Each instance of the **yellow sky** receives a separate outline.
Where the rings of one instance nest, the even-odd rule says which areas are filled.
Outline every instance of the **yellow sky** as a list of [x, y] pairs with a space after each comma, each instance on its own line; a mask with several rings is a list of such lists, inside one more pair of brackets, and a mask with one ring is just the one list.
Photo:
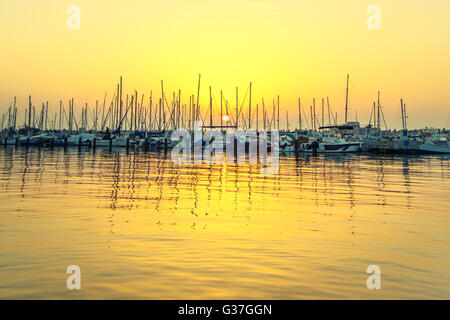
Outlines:
[[[234, 87], [239, 86], [242, 94], [246, 91], [249, 81], [253, 81], [253, 100], [256, 105], [264, 97], [268, 104], [280, 93], [282, 114], [289, 110], [291, 124], [296, 121], [298, 96], [307, 110], [314, 96], [320, 104], [321, 97], [329, 96], [333, 110], [343, 119], [346, 74], [350, 73], [350, 119], [354, 119], [357, 110], [359, 121], [368, 122], [371, 104], [380, 89], [386, 119], [389, 127], [401, 127], [399, 98], [406, 99], [410, 127], [445, 126], [450, 112], [450, 4], [449, 0], [411, 1], [320, 0], [316, 1], [288, 0], [176, 0], [156, 1], [74, 0], [0, 1], [0, 112], [4, 112], [16, 95], [20, 111], [26, 106], [28, 94], [32, 94], [34, 104], [39, 105], [45, 99], [53, 107], [73, 96], [78, 107], [86, 102], [94, 106], [96, 98], [102, 101], [105, 91], [110, 98], [121, 74], [124, 78], [124, 89], [130, 93], [136, 90], [147, 95], [151, 89], [156, 97], [160, 95], [160, 81], [164, 80], [167, 97], [180, 88], [187, 103], [187, 95], [196, 93], [198, 73], [202, 74], [201, 102], [206, 107], [209, 97], [208, 86], [212, 85], [216, 101], [220, 96], [220, 88], [230, 101], [234, 101]], [[381, 30], [368, 30], [366, 8], [375, 3], [381, 8]], [[72, 3], [81, 8], [81, 29], [68, 30], [66, 9]]]

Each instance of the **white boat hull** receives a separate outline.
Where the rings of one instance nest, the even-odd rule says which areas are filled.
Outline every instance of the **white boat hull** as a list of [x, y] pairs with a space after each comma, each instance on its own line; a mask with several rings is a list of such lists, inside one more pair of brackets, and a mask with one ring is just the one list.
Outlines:
[[[334, 144], [330, 144], [318, 143], [317, 153], [353, 153], [360, 152], [362, 148], [360, 143], [352, 143]], [[313, 151], [310, 144], [304, 144], [301, 145], [301, 150], [305, 152], [312, 153]]]

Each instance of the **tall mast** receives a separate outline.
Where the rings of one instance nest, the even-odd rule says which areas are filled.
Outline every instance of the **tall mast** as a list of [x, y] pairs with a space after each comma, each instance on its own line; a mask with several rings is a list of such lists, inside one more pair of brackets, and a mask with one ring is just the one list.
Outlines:
[[[178, 110], [178, 127], [177, 129], [181, 128], [180, 127], [180, 120], [182, 123], [182, 117], [183, 119], [181, 109], [181, 89], [179, 89], [178, 96], [178, 108], [177, 106]], [[181, 121], [180, 119], [181, 117]]]
[[236, 87], [236, 122], [235, 120], [236, 131], [238, 128], [238, 118], [239, 114], [238, 105], [238, 87]]
[[161, 80], [161, 93], [160, 108], [160, 112], [159, 127], [159, 131], [161, 131], [161, 118], [162, 114], [160, 113], [165, 112], [164, 107], [164, 93], [163, 84], [163, 80]]
[[13, 118], [13, 129], [15, 132], [16, 128], [16, 118], [17, 114], [16, 103], [16, 97], [14, 97], [14, 107], [13, 111], [14, 109]]
[[8, 110], [8, 119], [7, 128], [9, 132], [11, 125], [11, 123], [12, 107], [10, 103], [10, 106]]
[[117, 91], [115, 113], [114, 119], [115, 119], [114, 126], [115, 130], [116, 128], [117, 130], [120, 119], [119, 121], [118, 117], [119, 119], [120, 99], [120, 84], [117, 84]]
[[211, 86], [209, 86], [210, 98], [210, 130], [212, 127], [212, 121], [213, 123], [212, 116], [212, 91]]
[[28, 128], [32, 127], [31, 126], [31, 112], [32, 110], [31, 95], [29, 95], [29, 108], [28, 112], [29, 110], [28, 119]]
[[404, 116], [404, 120], [405, 126], [404, 124], [405, 129], [403, 130], [407, 130], [407, 116], [406, 109], [406, 105], [404, 102], [403, 106]]
[[289, 131], [289, 122], [288, 115], [288, 111], [286, 111], [286, 123], [287, 131]]
[[97, 131], [97, 127], [98, 111], [98, 100], [96, 100], [95, 115], [94, 121], [95, 121], [93, 126], [95, 131]]
[[195, 129], [194, 128], [194, 123], [196, 115], [196, 106], [194, 102], [195, 96], [196, 95], [192, 95], [191, 97], [192, 103], [192, 107], [191, 124], [191, 130]]
[[298, 100], [298, 105], [299, 109], [298, 107], [299, 123], [299, 130], [302, 130], [302, 125], [301, 110], [301, 101], [299, 97]]
[[193, 97], [191, 96], [189, 96], [189, 111], [188, 126], [189, 130], [192, 130], [192, 113], [193, 115], [192, 108], [192, 103]]
[[329, 103], [329, 99], [327, 96], [327, 101], [328, 117], [328, 121], [330, 127], [331, 125], [331, 112]]
[[198, 83], [197, 100], [197, 101], [196, 107], [197, 109], [195, 117], [195, 121], [198, 121], [200, 112], [199, 102], [199, 98], [200, 86], [201, 74], [199, 74]]
[[[119, 103], [120, 113], [118, 121], [119, 125], [118, 123], [119, 126], [121, 121], [122, 121], [123, 107], [122, 91], [123, 87], [122, 80], [122, 75], [120, 78], [120, 92]], [[120, 135], [120, 130], [119, 133]]]
[[401, 108], [402, 124], [402, 129], [405, 130], [405, 126], [404, 115], [403, 103], [403, 99], [401, 99]]
[[173, 92], [172, 107], [171, 115], [173, 127], [174, 131], [175, 130], [177, 125], [177, 101], [175, 96], [175, 92]]
[[84, 123], [85, 121], [84, 125], [85, 129], [88, 129], [88, 105], [86, 102], [85, 107], [85, 112], [84, 116], [85, 118]]
[[373, 117], [373, 127], [376, 127], [376, 103], [374, 100], [373, 105], [373, 111], [372, 109]]
[[60, 99], [60, 108], [59, 123], [59, 130], [62, 130], [62, 102]]
[[71, 135], [72, 129], [72, 99], [69, 99], [68, 104], [68, 124], [67, 122], [69, 132]]
[[324, 98], [322, 98], [322, 126], [326, 125], [324, 123]]
[[45, 130], [49, 129], [48, 128], [48, 101], [46, 101], [45, 116]]
[[272, 124], [274, 129], [277, 127], [275, 127], [276, 115], [276, 110], [275, 101], [273, 98], [273, 112], [271, 121], [270, 125], [270, 129], [272, 129]]
[[404, 131], [407, 130], [407, 126], [406, 121], [407, 117], [406, 112], [406, 104], [403, 103], [403, 99], [401, 99], [401, 105], [402, 121], [402, 127]]
[[347, 76], [347, 82], [346, 93], [346, 97], [345, 114], [345, 123], [343, 124], [347, 124], [348, 110], [348, 96], [349, 80], [349, 73]]
[[162, 113], [162, 100], [160, 97], [159, 102], [159, 118], [158, 127], [158, 131], [161, 132], [161, 127], [162, 115], [161, 111]]
[[102, 110], [101, 126], [100, 130], [102, 131], [103, 130], [103, 126], [105, 118], [105, 114], [106, 100], [107, 92], [105, 92], [104, 100]]
[[73, 123], [74, 113], [73, 114], [74, 106], [74, 100], [72, 96], [70, 106], [70, 134], [72, 134], [73, 127]]
[[263, 115], [263, 127], [265, 131], [266, 129], [266, 111], [264, 102], [264, 98], [262, 98]]
[[222, 105], [223, 97], [223, 93], [221, 89], [221, 96], [220, 109], [221, 127], [223, 126], [223, 110]]
[[259, 130], [259, 126], [258, 121], [259, 121], [259, 117], [258, 110], [259, 112], [258, 104], [256, 104], [256, 128], [257, 132]]
[[149, 100], [150, 98], [149, 115], [149, 125], [148, 130], [151, 131], [152, 129], [152, 91], [150, 92], [150, 96]]
[[280, 126], [279, 127], [280, 115], [280, 98], [278, 94], [277, 99], [277, 130], [279, 130]]
[[316, 115], [315, 102], [315, 98], [313, 98], [313, 130], [316, 131]]
[[135, 104], [134, 121], [134, 129], [135, 131], [139, 129], [137, 128], [138, 124], [138, 93], [139, 92], [135, 91], [135, 98], [134, 100]]
[[248, 126], [248, 130], [252, 129], [251, 128], [251, 100], [252, 88], [252, 84], [250, 81], [249, 101], [249, 113]]
[[380, 114], [380, 91], [378, 91], [378, 103], [377, 118], [377, 127], [380, 131], [381, 129]]

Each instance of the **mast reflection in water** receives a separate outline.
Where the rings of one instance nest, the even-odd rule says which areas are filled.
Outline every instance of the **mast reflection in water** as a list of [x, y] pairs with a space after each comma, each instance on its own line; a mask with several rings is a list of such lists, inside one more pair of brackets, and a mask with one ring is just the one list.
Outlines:
[[[0, 237], [0, 298], [57, 298], [246, 299], [356, 298], [450, 298], [449, 205], [450, 173], [448, 156], [401, 157], [360, 155], [344, 155], [311, 157], [290, 155], [280, 157], [280, 172], [275, 175], [261, 175], [259, 165], [213, 164], [174, 165], [169, 153], [66, 149], [16, 149], [0, 148], [0, 202], [1, 214]], [[65, 288], [66, 267], [73, 264], [81, 266], [82, 291], [70, 291]], [[382, 272], [382, 290], [368, 290], [366, 286], [368, 265], [379, 265]]]

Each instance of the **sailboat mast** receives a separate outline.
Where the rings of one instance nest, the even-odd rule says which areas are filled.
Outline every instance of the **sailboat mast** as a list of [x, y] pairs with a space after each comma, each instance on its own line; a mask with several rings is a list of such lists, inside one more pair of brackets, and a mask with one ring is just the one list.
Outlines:
[[322, 126], [326, 125], [324, 123], [324, 98], [322, 98]]
[[328, 118], [328, 125], [331, 126], [331, 115], [329, 102], [329, 98], [327, 96], [327, 102]]
[[315, 101], [315, 97], [313, 100], [313, 130], [316, 131], [316, 114]]
[[235, 120], [236, 131], [238, 128], [238, 118], [239, 114], [238, 105], [238, 87], [236, 87], [236, 122]]
[[263, 127], [265, 131], [266, 129], [266, 111], [264, 102], [264, 98], [262, 98], [263, 115]]
[[209, 86], [210, 98], [210, 129], [211, 129], [213, 124], [212, 113], [212, 91], [211, 86]]
[[380, 108], [380, 91], [378, 91], [378, 95], [377, 110], [377, 127], [380, 131], [381, 129]]
[[161, 128], [162, 114], [162, 100], [160, 97], [159, 102], [159, 118], [158, 127], [158, 131], [161, 132]]
[[298, 110], [299, 114], [298, 112], [299, 116], [299, 130], [302, 130], [302, 122], [301, 107], [301, 100], [302, 99], [298, 98], [298, 108], [299, 106]]
[[348, 96], [349, 80], [349, 73], [347, 76], [346, 96], [346, 100], [345, 111], [345, 124], [347, 124], [348, 110]]
[[200, 86], [201, 74], [199, 74], [198, 83], [197, 100], [196, 109], [197, 107], [196, 113], [195, 120], [198, 121], [200, 112], [199, 102], [199, 98]]
[[59, 130], [62, 130], [62, 102], [60, 99], [60, 107], [59, 122]]
[[28, 112], [29, 110], [28, 119], [28, 128], [32, 127], [31, 126], [31, 112], [32, 106], [31, 99], [31, 95], [29, 95], [29, 108]]
[[14, 107], [13, 111], [14, 109], [13, 118], [13, 129], [15, 132], [16, 128], [17, 112], [16, 103], [16, 97], [14, 97]]
[[149, 110], [149, 125], [148, 127], [150, 132], [152, 129], [152, 91], [150, 92], [150, 96], [149, 100], [150, 98], [149, 105], [150, 103]]
[[119, 105], [120, 111], [119, 120], [118, 118], [119, 125], [122, 120], [123, 106], [122, 91], [123, 87], [122, 80], [122, 75], [120, 78], [120, 90]]
[[249, 113], [248, 126], [248, 130], [252, 129], [251, 128], [251, 101], [252, 87], [252, 83], [250, 82], [249, 99]]
[[223, 109], [222, 105], [223, 101], [223, 93], [221, 89], [221, 96], [220, 109], [221, 127], [223, 126]]
[[280, 98], [278, 94], [277, 99], [277, 130], [279, 130], [280, 126], [279, 127], [280, 115]]
[[288, 115], [288, 111], [286, 111], [286, 123], [287, 131], [289, 131], [289, 122]]
[[258, 121], [259, 121], [259, 117], [258, 110], [259, 112], [258, 103], [256, 106], [256, 128], [257, 132], [259, 130], [259, 126]]

